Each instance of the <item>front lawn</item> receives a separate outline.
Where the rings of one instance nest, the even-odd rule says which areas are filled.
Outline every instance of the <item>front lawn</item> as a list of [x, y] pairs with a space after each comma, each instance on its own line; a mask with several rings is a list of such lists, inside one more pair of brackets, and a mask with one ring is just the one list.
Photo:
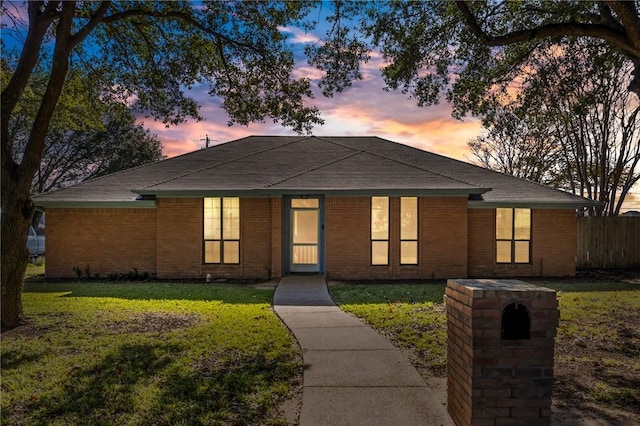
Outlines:
[[[564, 281], [539, 281], [538, 284], [557, 290], [561, 317], [556, 342], [554, 403], [594, 411], [592, 407], [614, 407], [640, 415], [640, 285], [620, 282], [572, 280]], [[341, 308], [358, 316], [390, 338], [398, 346], [406, 349], [412, 353], [411, 359], [423, 374], [443, 377], [446, 372], [446, 318], [443, 302], [444, 284], [370, 284], [362, 283], [352, 284], [338, 283], [330, 287], [331, 295]]]
[[640, 414], [640, 285], [615, 282], [606, 282], [586, 284], [585, 285], [546, 283], [540, 283], [559, 291], [559, 307], [561, 316], [556, 343], [554, 396], [568, 406], [588, 403], [606, 407], [614, 407]]
[[1, 424], [140, 424], [282, 424], [286, 422], [278, 410], [279, 403], [288, 397], [292, 379], [302, 372], [300, 356], [292, 338], [270, 307], [273, 291], [226, 284], [138, 283], [84, 283], [27, 283], [23, 299], [30, 324], [3, 334], [1, 346], [2, 391]]

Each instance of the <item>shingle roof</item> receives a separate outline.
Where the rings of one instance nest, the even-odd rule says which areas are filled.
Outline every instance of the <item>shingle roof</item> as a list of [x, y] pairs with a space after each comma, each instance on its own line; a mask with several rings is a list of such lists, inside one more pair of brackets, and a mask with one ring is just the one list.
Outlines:
[[412, 195], [469, 195], [480, 204], [541, 205], [576, 207], [592, 204], [590, 200], [524, 180], [502, 174], [449, 158], [376, 137], [252, 136], [92, 180], [36, 198], [37, 204], [44, 206], [91, 203], [133, 203], [139, 194], [150, 196], [203, 196], [219, 194], [256, 195], [271, 195], [306, 192], [313, 193], [328, 193], [377, 194], [392, 193]]

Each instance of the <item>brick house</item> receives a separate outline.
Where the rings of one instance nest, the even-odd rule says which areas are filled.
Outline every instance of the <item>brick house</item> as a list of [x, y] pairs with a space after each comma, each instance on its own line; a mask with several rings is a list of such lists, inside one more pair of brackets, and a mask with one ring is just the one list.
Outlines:
[[518, 276], [562, 276], [575, 274], [576, 238], [576, 210], [591, 204], [590, 200], [428, 152], [375, 137], [289, 137], [252, 136], [89, 181], [35, 199], [47, 214], [47, 277], [74, 277], [74, 268], [88, 269], [95, 274], [125, 273], [135, 269], [162, 278], [202, 278], [206, 276], [265, 279], [298, 272], [321, 273], [335, 279], [448, 278]]

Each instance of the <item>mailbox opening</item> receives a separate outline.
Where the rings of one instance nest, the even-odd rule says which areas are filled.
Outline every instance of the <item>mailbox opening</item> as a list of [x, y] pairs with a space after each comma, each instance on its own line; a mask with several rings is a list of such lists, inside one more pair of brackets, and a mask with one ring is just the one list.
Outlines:
[[528, 309], [524, 305], [514, 302], [505, 307], [502, 312], [501, 335], [501, 340], [517, 340], [530, 339], [530, 314]]

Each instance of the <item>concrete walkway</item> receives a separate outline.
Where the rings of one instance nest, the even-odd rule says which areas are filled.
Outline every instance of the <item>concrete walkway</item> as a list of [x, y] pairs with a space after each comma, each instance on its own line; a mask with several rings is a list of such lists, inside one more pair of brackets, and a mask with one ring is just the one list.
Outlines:
[[300, 425], [453, 425], [443, 404], [435, 400], [425, 382], [403, 354], [385, 338], [356, 318], [341, 311], [330, 298], [324, 276], [287, 276], [280, 281], [274, 295], [274, 308], [276, 312], [293, 333], [302, 347], [304, 367], [302, 407], [300, 417]]

